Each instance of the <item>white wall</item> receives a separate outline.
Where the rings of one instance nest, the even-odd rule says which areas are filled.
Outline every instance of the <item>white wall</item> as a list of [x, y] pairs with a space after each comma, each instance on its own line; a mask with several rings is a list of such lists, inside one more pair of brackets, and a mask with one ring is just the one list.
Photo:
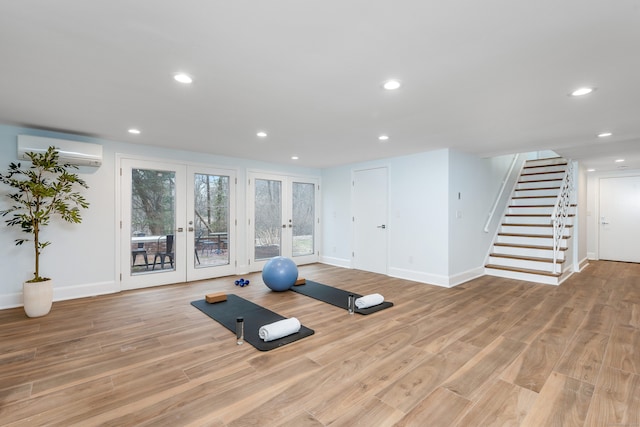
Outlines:
[[[449, 239], [450, 243], [449, 254], [449, 276], [452, 284], [463, 282], [484, 274], [485, 259], [504, 211], [503, 206], [508, 201], [514, 182], [509, 182], [501, 199], [500, 209], [495, 212], [489, 232], [483, 231], [494, 203], [499, 194], [500, 189], [513, 160], [513, 156], [504, 156], [489, 158], [481, 158], [454, 150], [451, 152], [449, 164], [449, 204], [450, 218]], [[520, 159], [513, 174], [515, 178], [524, 159]]]
[[[452, 286], [474, 277], [482, 268], [494, 232], [484, 233], [483, 228], [489, 211], [510, 163], [511, 155], [485, 159], [447, 149], [320, 170], [289, 166], [118, 142], [18, 127], [0, 125], [0, 165], [3, 169], [16, 159], [16, 141], [18, 133], [99, 143], [103, 145], [104, 159], [101, 168], [82, 168], [79, 172], [91, 188], [84, 193], [92, 206], [83, 213], [84, 221], [80, 225], [62, 223], [46, 230], [45, 236], [54, 243], [45, 251], [42, 261], [42, 273], [55, 279], [54, 299], [58, 300], [120, 291], [116, 268], [117, 221], [116, 202], [117, 175], [116, 153], [126, 156], [141, 156], [154, 159], [235, 169], [238, 177], [237, 204], [239, 245], [237, 256], [240, 263], [247, 258], [246, 229], [246, 179], [248, 170], [258, 170], [286, 175], [321, 177], [322, 204], [321, 208], [322, 234], [321, 260], [327, 263], [349, 267], [351, 263], [352, 242], [351, 179], [353, 170], [374, 167], [387, 167], [389, 171], [389, 257], [388, 271], [390, 275], [443, 286]], [[21, 305], [21, 283], [32, 276], [32, 254], [29, 247], [15, 247], [12, 241], [21, 234], [14, 228], [1, 227], [5, 245], [0, 246], [0, 266], [4, 274], [0, 295], [0, 308]], [[0, 209], [7, 205], [8, 198], [0, 197]], [[1, 188], [0, 196], [8, 193], [8, 188]]]
[[577, 207], [577, 211], [574, 223], [574, 228], [573, 233], [575, 245], [574, 249], [575, 265], [574, 271], [578, 271], [587, 264], [588, 254], [588, 238], [587, 240], [589, 215], [588, 210], [588, 174], [585, 167], [578, 166], [576, 199]]
[[[325, 251], [322, 255], [323, 262], [347, 267], [351, 266], [352, 239], [350, 198], [351, 192], [351, 174], [353, 170], [374, 167], [387, 167], [389, 171], [389, 257], [388, 270], [390, 275], [442, 286], [452, 286], [481, 274], [486, 253], [493, 238], [493, 233], [485, 233], [483, 229], [490, 209], [510, 165], [512, 156], [504, 156], [488, 159], [484, 159], [452, 150], [444, 149], [413, 155], [348, 165], [324, 170], [322, 175], [324, 218], [323, 239]], [[462, 211], [462, 218], [456, 218], [456, 211]], [[457, 200], [458, 191], [463, 196]]]
[[[116, 267], [116, 247], [118, 231], [116, 224], [119, 217], [116, 211], [116, 152], [125, 156], [138, 156], [187, 164], [205, 164], [209, 166], [236, 169], [238, 178], [236, 211], [238, 215], [238, 248], [237, 257], [240, 262], [247, 259], [246, 231], [242, 224], [246, 224], [246, 182], [247, 170], [259, 170], [286, 175], [320, 177], [320, 170], [292, 166], [278, 165], [241, 159], [139, 145], [19, 127], [0, 125], [0, 170], [6, 170], [10, 162], [17, 161], [16, 149], [17, 135], [24, 134], [97, 143], [103, 145], [104, 160], [100, 168], [83, 167], [78, 172], [87, 182], [90, 188], [83, 193], [92, 206], [83, 212], [83, 222], [79, 224], [68, 224], [61, 221], [47, 228], [43, 234], [44, 238], [52, 241], [52, 245], [44, 249], [41, 259], [41, 274], [54, 279], [54, 300], [68, 299], [119, 291], [120, 287]], [[33, 265], [32, 248], [26, 243], [22, 246], [14, 246], [13, 241], [22, 235], [18, 227], [2, 227], [1, 232], [3, 243], [0, 247], [0, 268], [3, 274], [0, 290], [0, 309], [22, 305], [22, 282], [33, 277]], [[0, 188], [0, 210], [8, 206], [9, 200], [5, 195], [11, 190], [3, 184]]]

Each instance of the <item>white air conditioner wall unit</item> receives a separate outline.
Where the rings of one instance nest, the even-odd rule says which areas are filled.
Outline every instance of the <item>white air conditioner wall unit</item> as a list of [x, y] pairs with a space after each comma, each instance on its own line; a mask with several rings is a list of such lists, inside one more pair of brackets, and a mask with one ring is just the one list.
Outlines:
[[34, 136], [28, 135], [18, 135], [17, 151], [18, 159], [25, 160], [29, 160], [25, 153], [30, 152], [36, 152], [41, 153], [47, 151], [48, 147], [53, 146], [57, 149], [59, 156], [60, 163], [66, 163], [83, 166], [89, 166], [98, 167], [102, 164], [103, 148], [101, 144], [74, 141]]

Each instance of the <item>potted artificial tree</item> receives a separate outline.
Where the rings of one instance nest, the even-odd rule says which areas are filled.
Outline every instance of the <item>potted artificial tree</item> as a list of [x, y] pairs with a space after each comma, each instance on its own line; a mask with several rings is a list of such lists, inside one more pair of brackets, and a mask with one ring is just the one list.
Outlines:
[[30, 317], [37, 317], [47, 315], [51, 308], [53, 297], [53, 284], [50, 278], [40, 276], [40, 256], [43, 249], [52, 242], [41, 240], [40, 232], [48, 225], [53, 217], [58, 217], [70, 223], [81, 223], [80, 208], [88, 208], [89, 204], [80, 193], [74, 190], [76, 186], [88, 188], [87, 184], [77, 174], [69, 173], [68, 169], [78, 169], [73, 165], [59, 163], [59, 157], [55, 147], [49, 147], [46, 152], [36, 153], [31, 152], [26, 154], [31, 162], [31, 166], [23, 168], [20, 163], [11, 163], [7, 174], [0, 174], [0, 181], [16, 191], [6, 195], [11, 199], [12, 206], [0, 212], [4, 216], [13, 215], [5, 221], [9, 226], [18, 226], [32, 237], [15, 239], [16, 246], [28, 241], [33, 242], [35, 267], [34, 277], [23, 283], [23, 298], [25, 313]]

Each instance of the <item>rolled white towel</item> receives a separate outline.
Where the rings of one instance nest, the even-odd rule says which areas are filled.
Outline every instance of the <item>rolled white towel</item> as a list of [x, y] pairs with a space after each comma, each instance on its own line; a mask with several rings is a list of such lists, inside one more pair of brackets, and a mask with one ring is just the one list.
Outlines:
[[371, 307], [380, 304], [384, 302], [384, 297], [380, 294], [376, 293], [372, 294], [366, 295], [356, 299], [355, 302], [356, 307], [361, 309]]
[[297, 318], [293, 317], [291, 318], [285, 319], [269, 324], [263, 326], [259, 328], [259, 337], [265, 341], [271, 341], [290, 335], [299, 331], [301, 326], [300, 322]]

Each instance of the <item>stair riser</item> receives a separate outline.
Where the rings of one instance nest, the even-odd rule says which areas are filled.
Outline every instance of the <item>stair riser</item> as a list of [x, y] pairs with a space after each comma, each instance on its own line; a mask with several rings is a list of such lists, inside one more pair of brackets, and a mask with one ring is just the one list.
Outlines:
[[527, 273], [507, 271], [488, 268], [485, 268], [485, 274], [500, 277], [533, 282], [551, 285], [558, 285], [559, 282], [557, 278], [548, 276], [531, 274]]
[[[538, 270], [548, 272], [553, 272], [553, 262], [548, 262], [529, 260], [525, 260], [508, 258], [489, 256], [489, 264], [527, 269]], [[557, 264], [557, 268], [556, 273], [562, 273], [562, 264]]]
[[[537, 227], [510, 225], [502, 225], [500, 231], [500, 232], [505, 233], [530, 234], [543, 235], [549, 235], [553, 234], [553, 227]], [[571, 228], [564, 227], [566, 228], [563, 231], [563, 236], [567, 236], [567, 237], [571, 235]]]
[[516, 190], [514, 196], [517, 197], [534, 197], [545, 196], [550, 197], [557, 198], [559, 191], [559, 189], [552, 188], [554, 189], [530, 189]]
[[560, 179], [543, 182], [519, 182], [516, 186], [516, 190], [520, 190], [533, 189], [543, 187], [560, 187], [562, 184], [562, 178]]
[[547, 225], [551, 225], [551, 220], [549, 216], [542, 217], [534, 216], [505, 216], [503, 222], [506, 224], [534, 224]]
[[[493, 252], [499, 254], [503, 254], [521, 256], [528, 257], [553, 258], [553, 249], [541, 249], [525, 248], [506, 246], [493, 246]], [[564, 260], [564, 255], [566, 251], [559, 251], [558, 256], [558, 260]]]
[[509, 206], [508, 213], [512, 214], [525, 215], [529, 215], [533, 214], [535, 215], [540, 214], [544, 214], [550, 217], [553, 212], [553, 206], [545, 207], [525, 207]]
[[555, 205], [558, 197], [553, 196], [549, 197], [526, 198], [522, 199], [513, 198], [510, 203], [511, 205], [520, 206], [529, 206], [534, 205], [532, 206], [545, 205]]
[[563, 180], [565, 173], [563, 172], [558, 172], [554, 173], [543, 174], [521, 175], [519, 181], [520, 182], [540, 181], [543, 180], [545, 181], [550, 180]]
[[566, 170], [566, 165], [547, 165], [549, 166], [537, 167], [527, 167], [523, 168], [522, 175], [526, 175], [539, 173], [554, 172], [559, 172], [564, 173]]
[[566, 166], [567, 161], [563, 158], [559, 157], [557, 158], [552, 159], [544, 158], [546, 159], [541, 159], [529, 160], [525, 162], [525, 167], [540, 166], [557, 165], [561, 165], [561, 164]]
[[[545, 238], [543, 237], [534, 237], [512, 236], [502, 236], [498, 235], [497, 242], [501, 243], [522, 245], [539, 246], [553, 246], [553, 239], [550, 237]], [[567, 239], [561, 239], [560, 244], [560, 248], [567, 248]]]

